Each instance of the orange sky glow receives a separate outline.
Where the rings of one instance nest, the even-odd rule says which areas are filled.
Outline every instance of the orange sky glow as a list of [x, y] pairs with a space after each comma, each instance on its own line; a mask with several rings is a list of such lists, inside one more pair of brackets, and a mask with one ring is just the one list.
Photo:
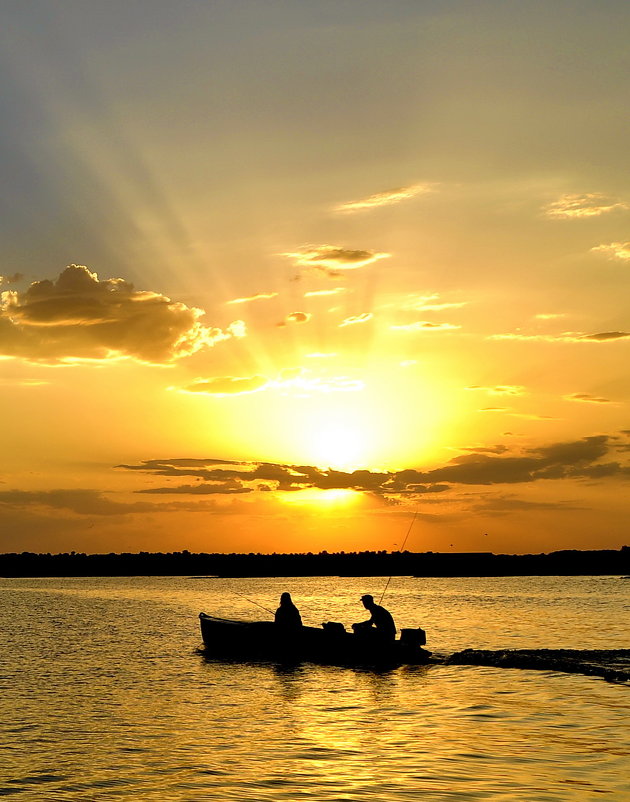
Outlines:
[[626, 3], [413, 2], [295, 3], [281, 1], [84, 3], [6, 3], [0, 11], [6, 125], [0, 137], [0, 159], [5, 169], [0, 276], [0, 411], [4, 422], [0, 485], [0, 551], [330, 551], [399, 548], [414, 515], [408, 550], [521, 552], [619, 547], [630, 542], [630, 291], [630, 214], [627, 32], [630, 10]]

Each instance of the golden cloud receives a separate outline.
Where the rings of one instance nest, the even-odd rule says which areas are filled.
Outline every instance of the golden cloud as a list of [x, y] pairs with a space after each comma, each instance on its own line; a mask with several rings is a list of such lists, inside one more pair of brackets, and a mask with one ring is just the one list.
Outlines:
[[403, 300], [400, 306], [401, 309], [409, 311], [442, 311], [448, 309], [460, 308], [466, 305], [468, 302], [440, 302], [440, 294], [432, 294], [428, 295], [410, 296]]
[[228, 305], [234, 305], [252, 302], [254, 301], [271, 299], [278, 296], [278, 292], [273, 292], [271, 293], [261, 293], [251, 296], [238, 298], [230, 300], [225, 303]]
[[334, 210], [340, 212], [352, 212], [369, 210], [387, 205], [395, 204], [421, 194], [426, 194], [434, 191], [436, 185], [431, 183], [421, 183], [419, 184], [397, 188], [377, 193], [362, 199], [348, 202], [336, 206]]
[[343, 320], [339, 325], [339, 327], [347, 327], [347, 326], [365, 323], [373, 318], [373, 313], [363, 313], [358, 315], [349, 317]]
[[310, 291], [304, 293], [304, 297], [332, 296], [345, 292], [347, 288], [340, 287], [327, 290]]
[[596, 253], [600, 253], [611, 259], [616, 259], [624, 261], [630, 260], [630, 242], [612, 242], [607, 244], [602, 244], [592, 248], [591, 251]]
[[224, 330], [203, 326], [200, 320], [205, 311], [176, 302], [156, 292], [135, 290], [133, 285], [120, 278], [99, 281], [98, 276], [85, 266], [71, 265], [62, 272], [56, 281], [44, 280], [33, 283], [25, 292], [7, 291], [0, 295], [0, 355], [53, 364], [98, 360], [115, 360], [128, 358], [147, 363], [164, 364], [189, 355], [223, 340], [246, 335], [245, 323], [237, 320]]
[[0, 286], [5, 286], [17, 283], [24, 278], [23, 274], [19, 273], [15, 273], [10, 276], [6, 276], [0, 275]]
[[615, 198], [611, 198], [599, 193], [587, 193], [583, 194], [567, 194], [543, 208], [547, 217], [561, 219], [572, 219], [599, 216], [617, 209], [629, 209], [628, 204]]
[[345, 376], [330, 376], [326, 377], [316, 376], [308, 369], [300, 367], [283, 369], [277, 379], [270, 381], [269, 387], [283, 391], [291, 390], [300, 394], [341, 392], [354, 392], [363, 390], [364, 382]]

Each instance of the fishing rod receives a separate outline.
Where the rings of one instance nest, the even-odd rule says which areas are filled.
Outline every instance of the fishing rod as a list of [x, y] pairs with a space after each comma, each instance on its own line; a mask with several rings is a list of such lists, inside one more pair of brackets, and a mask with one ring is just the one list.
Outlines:
[[273, 611], [266, 607], [235, 591], [230, 591], [235, 595], [239, 596], [252, 604], [274, 615], [275, 615], [274, 611]]
[[275, 616], [275, 612], [245, 596], [244, 595], [232, 590], [231, 593], [240, 597], [254, 605], [258, 607]]
[[[400, 547], [399, 548], [398, 553], [402, 553], [403, 550], [414, 524], [417, 517], [419, 508], [417, 506], [415, 512], [404, 539]], [[379, 606], [382, 602], [391, 581], [393, 574], [388, 579], [382, 594], [379, 601]]]

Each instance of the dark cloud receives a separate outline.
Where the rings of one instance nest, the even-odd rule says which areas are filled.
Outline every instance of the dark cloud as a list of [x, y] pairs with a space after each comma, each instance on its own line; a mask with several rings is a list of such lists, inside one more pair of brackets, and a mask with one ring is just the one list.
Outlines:
[[294, 323], [298, 324], [308, 322], [311, 317], [311, 313], [298, 312], [294, 312], [287, 315], [285, 319], [277, 325], [282, 326]]
[[155, 504], [137, 503], [123, 503], [114, 501], [98, 491], [89, 489], [56, 489], [47, 491], [28, 491], [18, 490], [0, 491], [0, 504], [15, 508], [36, 507], [43, 507], [69, 511], [75, 514], [93, 516], [108, 516], [151, 511], [155, 508]]
[[630, 466], [624, 466], [617, 462], [609, 462], [600, 464], [587, 466], [581, 469], [575, 471], [575, 475], [585, 478], [596, 479], [615, 477], [623, 478], [630, 475]]
[[472, 507], [473, 510], [477, 512], [500, 515], [517, 511], [536, 511], [579, 510], [585, 508], [572, 501], [564, 501], [560, 500], [551, 502], [533, 501], [522, 499], [509, 494], [486, 498]]
[[585, 393], [575, 393], [564, 397], [568, 400], [575, 401], [597, 404], [601, 404], [612, 403], [610, 399], [595, 396]]
[[601, 343], [630, 338], [630, 332], [616, 331], [609, 331], [590, 334], [579, 332], [565, 332], [558, 334], [532, 334], [516, 333], [498, 334], [490, 335], [487, 339], [494, 340], [510, 340], [529, 341], [552, 342], [597, 342]]
[[361, 268], [390, 256], [388, 253], [342, 247], [325, 244], [320, 246], [312, 245], [305, 246], [296, 251], [281, 254], [293, 259], [296, 265], [302, 268], [312, 268], [322, 271], [331, 277], [339, 277], [344, 271]]
[[610, 439], [609, 435], [598, 435], [584, 438], [578, 441], [559, 443], [537, 448], [531, 449], [531, 453], [541, 455], [542, 459], [552, 465], [573, 465], [592, 462], [607, 455]]
[[147, 493], [183, 493], [200, 494], [245, 492], [263, 487], [281, 491], [293, 491], [301, 489], [349, 489], [384, 497], [422, 496], [443, 493], [453, 485], [486, 485], [528, 483], [545, 479], [599, 479], [630, 476], [630, 467], [615, 461], [602, 461], [610, 452], [623, 450], [609, 435], [596, 435], [569, 442], [555, 443], [526, 450], [517, 454], [506, 454], [508, 448], [501, 445], [486, 449], [464, 449], [472, 452], [457, 456], [444, 466], [426, 471], [408, 469], [392, 472], [377, 472], [362, 470], [347, 472], [330, 469], [272, 463], [207, 460], [153, 460], [137, 465], [122, 465], [118, 467], [150, 474], [177, 478], [196, 477], [204, 481], [204, 485], [184, 485], [137, 491]]
[[166, 460], [159, 460], [157, 459], [144, 461], [141, 465], [134, 466], [130, 465], [121, 465], [115, 467], [121, 467], [130, 470], [144, 470], [165, 465], [176, 467], [198, 467], [212, 465], [231, 465], [235, 464], [233, 460], [214, 459], [210, 461], [205, 459], [185, 458], [170, 458]]
[[207, 495], [221, 494], [225, 495], [248, 493], [252, 492], [252, 488], [245, 487], [236, 481], [211, 484], [187, 485], [139, 490], [135, 492], [150, 494], [176, 494]]
[[427, 472], [424, 476], [432, 481], [442, 481], [461, 484], [492, 484], [529, 482], [541, 479], [556, 479], [582, 476], [583, 466], [596, 461], [607, 454], [610, 438], [605, 435], [584, 438], [578, 441], [556, 444], [527, 450], [524, 455], [514, 456], [492, 456], [484, 454], [472, 454], [456, 457], [449, 465]]
[[164, 364], [186, 356], [222, 340], [245, 335], [244, 323], [237, 321], [224, 330], [204, 326], [200, 321], [204, 311], [175, 302], [155, 292], [137, 290], [129, 283], [120, 278], [101, 280], [85, 266], [71, 265], [62, 272], [56, 281], [45, 280], [32, 283], [25, 292], [9, 291], [3, 293], [0, 308], [0, 355], [47, 363], [71, 362], [78, 360], [106, 360], [130, 358], [149, 363]]
[[[228, 491], [232, 492], [239, 487], [245, 488], [249, 482], [259, 487], [262, 482], [273, 489], [286, 491], [306, 488], [329, 489], [349, 489], [377, 493], [391, 492], [383, 486], [396, 474], [371, 472], [366, 470], [350, 472], [337, 471], [332, 469], [324, 470], [311, 466], [296, 466], [262, 462], [246, 463], [207, 460], [207, 468], [202, 468], [197, 461], [190, 465], [182, 464], [182, 461], [152, 460], [138, 465], [121, 465], [117, 467], [129, 470], [146, 472], [158, 476], [184, 477], [193, 476], [215, 483], [213, 488], [219, 488], [229, 480]], [[182, 487], [147, 489], [139, 492], [177, 493], [181, 492], [204, 493], [198, 486], [187, 485]], [[210, 489], [206, 492], [222, 492]], [[411, 472], [414, 477], [417, 473]]]
[[[97, 490], [69, 488], [46, 491], [32, 491], [16, 490], [0, 491], [0, 514], [2, 521], [39, 520], [45, 523], [48, 530], [58, 516], [72, 528], [74, 521], [90, 518], [103, 518], [112, 519], [135, 514], [181, 513], [186, 512], [213, 514], [231, 512], [225, 505], [218, 506], [214, 500], [205, 501], [194, 499], [171, 501], [137, 501], [129, 503], [116, 501]], [[149, 491], [140, 490], [136, 493], [171, 494], [184, 496], [237, 495], [250, 493], [254, 488], [244, 487], [236, 480], [219, 482], [211, 486], [202, 484], [193, 486], [159, 488]]]
[[461, 328], [461, 326], [444, 322], [420, 321], [411, 322], [411, 323], [396, 325], [391, 325], [390, 329], [395, 331], [412, 332], [451, 331], [457, 330]]
[[625, 339], [630, 337], [630, 332], [616, 331], [609, 331], [611, 332], [606, 332], [583, 335], [580, 339], [602, 342], [620, 339]]
[[494, 446], [482, 447], [461, 447], [460, 450], [468, 452], [477, 453], [481, 453], [502, 454], [508, 451], [509, 447], [502, 444], [498, 444]]
[[465, 387], [466, 390], [473, 391], [482, 391], [494, 395], [498, 395], [519, 396], [524, 394], [525, 388], [519, 385], [499, 385], [491, 386], [472, 385]]
[[[138, 465], [121, 464], [115, 467], [127, 470], [146, 472], [156, 476], [181, 477], [195, 477], [208, 482], [214, 482], [218, 486], [227, 481], [237, 481], [242, 488], [243, 483], [263, 480], [276, 484], [279, 489], [285, 490], [298, 485], [308, 486], [309, 476], [302, 469], [273, 463], [241, 463], [233, 461], [220, 460], [176, 459], [174, 460], [150, 460]], [[163, 488], [158, 492], [179, 492], [175, 489]], [[156, 492], [151, 489], [141, 492]], [[194, 493], [202, 492], [195, 488]]]

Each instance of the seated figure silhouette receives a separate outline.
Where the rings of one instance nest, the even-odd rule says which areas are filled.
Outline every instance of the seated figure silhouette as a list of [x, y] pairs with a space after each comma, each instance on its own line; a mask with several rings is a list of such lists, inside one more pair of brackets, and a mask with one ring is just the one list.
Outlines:
[[298, 609], [292, 601], [290, 593], [284, 591], [280, 598], [280, 605], [276, 611], [275, 616], [275, 624], [286, 630], [295, 630], [302, 627], [302, 620]]
[[375, 603], [373, 596], [369, 594], [365, 594], [360, 598], [364, 606], [371, 614], [371, 618], [366, 621], [353, 625], [353, 629], [357, 634], [364, 635], [369, 634], [369, 636], [374, 637], [384, 644], [392, 643], [395, 639], [396, 633], [396, 627], [391, 613], [383, 607]]

